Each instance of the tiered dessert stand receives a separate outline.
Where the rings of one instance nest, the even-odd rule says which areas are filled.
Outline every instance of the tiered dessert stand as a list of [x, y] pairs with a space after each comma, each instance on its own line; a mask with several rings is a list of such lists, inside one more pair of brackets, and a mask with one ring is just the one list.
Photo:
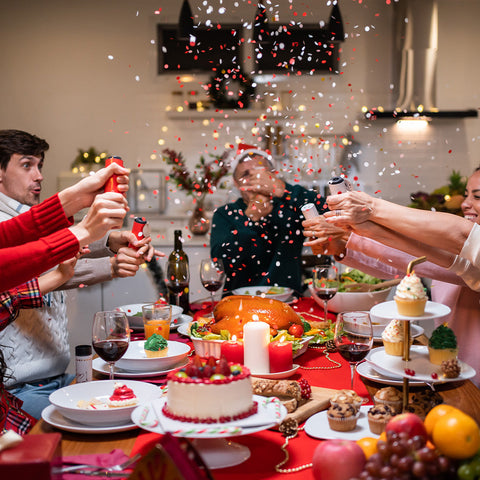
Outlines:
[[[399, 357], [390, 357], [397, 367], [400, 362], [403, 368], [390, 368], [384, 364], [379, 363], [380, 360], [390, 360], [387, 355], [373, 355], [366, 359], [383, 371], [388, 371], [393, 374], [401, 376], [403, 380], [403, 389], [402, 393], [403, 409], [408, 405], [409, 391], [409, 382], [411, 378], [415, 378], [414, 368], [410, 368], [411, 354], [411, 321], [433, 320], [443, 318], [449, 315], [450, 308], [442, 304], [428, 301], [424, 315], [417, 317], [399, 315], [394, 301], [390, 301], [375, 305], [370, 312], [372, 316], [388, 321], [395, 319], [403, 321], [404, 339], [404, 349], [401, 363]], [[452, 380], [463, 380], [471, 377], [475, 375], [475, 371], [469, 366], [460, 361], [462, 368], [462, 377], [457, 379], [449, 379]], [[433, 373], [431, 377], [422, 379], [428, 384], [444, 382], [445, 378], [440, 375]], [[420, 257], [409, 263], [407, 270], [408, 275], [412, 270], [413, 266], [426, 260], [426, 257]]]

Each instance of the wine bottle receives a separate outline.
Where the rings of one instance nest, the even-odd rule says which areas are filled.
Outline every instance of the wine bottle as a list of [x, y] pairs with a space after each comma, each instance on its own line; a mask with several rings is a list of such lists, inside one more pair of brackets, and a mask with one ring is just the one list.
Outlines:
[[180, 305], [183, 309], [184, 313], [188, 313], [190, 310], [189, 297], [189, 268], [188, 257], [183, 249], [182, 240], [182, 234], [181, 230], [175, 230], [174, 235], [174, 249], [168, 257], [167, 274], [166, 282], [169, 294], [169, 303], [173, 305]]

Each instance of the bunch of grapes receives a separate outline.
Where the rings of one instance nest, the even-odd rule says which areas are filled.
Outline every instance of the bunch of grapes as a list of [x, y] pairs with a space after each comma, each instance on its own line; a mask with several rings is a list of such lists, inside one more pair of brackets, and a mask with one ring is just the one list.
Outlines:
[[377, 444], [378, 452], [371, 455], [367, 461], [364, 469], [356, 480], [386, 480], [390, 479], [401, 480], [414, 480], [418, 479], [425, 480], [431, 479], [442, 480], [457, 479], [455, 465], [446, 457], [426, 445], [425, 439], [421, 436], [410, 438], [406, 432], [399, 433], [388, 431], [386, 441], [379, 440]]

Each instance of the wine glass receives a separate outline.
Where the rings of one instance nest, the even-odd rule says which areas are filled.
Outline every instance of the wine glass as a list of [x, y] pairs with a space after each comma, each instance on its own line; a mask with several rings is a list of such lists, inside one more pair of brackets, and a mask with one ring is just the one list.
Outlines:
[[92, 344], [95, 351], [102, 359], [108, 363], [109, 367], [109, 379], [114, 380], [114, 363], [124, 355], [128, 347], [130, 339], [130, 329], [127, 316], [125, 312], [117, 311], [100, 311], [95, 314], [94, 319], [92, 333]]
[[351, 388], [353, 391], [353, 386], [355, 369], [359, 362], [364, 359], [371, 349], [373, 342], [373, 330], [369, 312], [365, 311], [340, 312], [336, 320], [334, 341], [337, 348], [342, 357], [349, 362], [351, 370]]
[[337, 293], [339, 284], [338, 269], [335, 265], [327, 264], [315, 265], [312, 273], [313, 279], [312, 288], [317, 297], [318, 297], [324, 302], [324, 313], [325, 321], [327, 321], [327, 302]]
[[183, 260], [169, 260], [167, 264], [166, 275], [166, 286], [175, 297], [177, 307], [179, 304], [179, 296], [189, 284], [190, 276], [188, 263]]
[[212, 313], [214, 306], [214, 293], [223, 287], [226, 275], [223, 263], [221, 259], [213, 259], [209, 258], [207, 259], [202, 259], [200, 267], [200, 274], [201, 280], [203, 287], [209, 291], [211, 295], [212, 303]]

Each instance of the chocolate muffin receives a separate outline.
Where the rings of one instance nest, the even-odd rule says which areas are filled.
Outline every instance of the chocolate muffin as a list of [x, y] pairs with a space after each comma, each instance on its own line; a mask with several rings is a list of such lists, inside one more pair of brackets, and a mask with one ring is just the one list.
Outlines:
[[344, 432], [353, 430], [356, 426], [359, 412], [353, 405], [349, 404], [341, 404], [337, 403], [330, 406], [327, 412], [327, 416], [330, 428], [336, 431], [340, 431]]

